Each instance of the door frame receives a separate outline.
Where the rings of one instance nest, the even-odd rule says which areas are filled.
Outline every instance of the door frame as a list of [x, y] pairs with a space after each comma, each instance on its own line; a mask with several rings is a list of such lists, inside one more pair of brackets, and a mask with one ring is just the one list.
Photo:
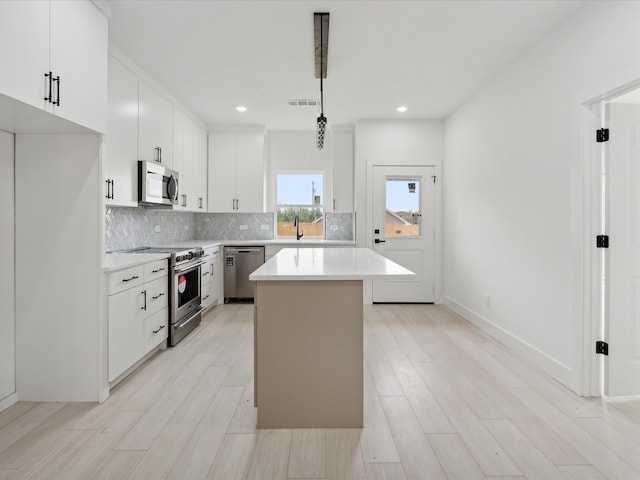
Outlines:
[[583, 280], [574, 282], [573, 309], [573, 327], [576, 350], [573, 356], [575, 367], [572, 384], [573, 389], [580, 395], [602, 397], [604, 393], [605, 357], [595, 353], [595, 342], [606, 338], [607, 316], [608, 260], [606, 249], [595, 248], [595, 236], [601, 234], [608, 234], [608, 220], [605, 214], [609, 199], [606, 193], [607, 172], [606, 163], [609, 159], [608, 144], [595, 142], [595, 131], [600, 128], [607, 128], [609, 120], [606, 116], [605, 103], [623, 94], [640, 88], [640, 79], [626, 83], [618, 83], [589, 96], [583, 95], [578, 103], [580, 107], [578, 113], [581, 143], [581, 153], [578, 157], [578, 164], [573, 166], [573, 183], [577, 187], [573, 196], [572, 217], [573, 242], [577, 249], [573, 261], [575, 278]]
[[[393, 158], [368, 158], [366, 164], [366, 234], [365, 243], [366, 247], [373, 250], [374, 234], [373, 236], [374, 224], [373, 193], [374, 189], [373, 178], [374, 167], [433, 167], [436, 176], [434, 196], [434, 269], [434, 275], [433, 279], [435, 288], [434, 297], [434, 304], [442, 304], [442, 294], [441, 262], [442, 258], [441, 225], [442, 191], [442, 170], [439, 162], [429, 163], [417, 158], [405, 158], [401, 159]], [[364, 304], [373, 304], [372, 281], [365, 281]]]

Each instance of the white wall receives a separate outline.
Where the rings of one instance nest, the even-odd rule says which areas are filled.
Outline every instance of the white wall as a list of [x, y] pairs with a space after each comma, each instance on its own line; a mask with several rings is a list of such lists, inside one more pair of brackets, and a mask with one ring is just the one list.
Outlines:
[[14, 287], [15, 275], [14, 224], [14, 135], [0, 130], [0, 264], [2, 268], [2, 275], [0, 275], [0, 411], [17, 401], [15, 374], [15, 294]]
[[[359, 247], [372, 247], [372, 228], [368, 225], [371, 212], [368, 197], [372, 187], [372, 179], [373, 165], [422, 165], [435, 166], [436, 176], [441, 179], [440, 173], [443, 157], [443, 122], [438, 120], [368, 120], [356, 122], [355, 130], [355, 166], [354, 171], [355, 183], [356, 240]], [[440, 182], [436, 182], [435, 224], [436, 236], [435, 269], [436, 299], [440, 294]], [[365, 282], [365, 303], [371, 303], [371, 293], [370, 282]]]
[[101, 212], [100, 139], [97, 135], [85, 134], [67, 135], [17, 134], [15, 155], [16, 191], [16, 334], [17, 390], [21, 400], [56, 401], [98, 401], [104, 389], [103, 348], [105, 344], [101, 293], [102, 261], [102, 224], [104, 216]]
[[[577, 391], [581, 390], [582, 350], [581, 327], [583, 314], [580, 310], [583, 279], [580, 262], [585, 233], [581, 230], [583, 207], [582, 189], [586, 158], [581, 151], [581, 104], [609, 89], [640, 78], [640, 2], [613, 2], [589, 2], [571, 18], [484, 88], [446, 120], [443, 201], [444, 294], [457, 311], [535, 362], [554, 377]], [[490, 294], [490, 308], [484, 301]]]

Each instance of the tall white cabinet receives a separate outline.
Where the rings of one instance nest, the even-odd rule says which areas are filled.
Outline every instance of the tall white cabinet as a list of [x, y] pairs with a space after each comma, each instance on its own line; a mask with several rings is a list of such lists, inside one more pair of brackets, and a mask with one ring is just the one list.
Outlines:
[[139, 82], [138, 133], [138, 160], [155, 161], [169, 168], [173, 168], [173, 105], [159, 92], [142, 80]]
[[264, 132], [215, 132], [209, 134], [209, 154], [208, 185], [209, 212], [264, 212]]
[[0, 278], [0, 410], [17, 400], [16, 396], [15, 365], [15, 315], [14, 292], [14, 167], [14, 135], [0, 131], [0, 226], [0, 264], [3, 272]]
[[198, 212], [207, 212], [207, 133], [182, 112], [176, 109], [174, 113], [174, 169], [178, 171], [180, 176], [179, 187], [179, 203], [174, 209]]
[[16, 343], [17, 390], [21, 401], [98, 401], [103, 391], [106, 381], [106, 321], [103, 308], [102, 285], [103, 218], [100, 197], [100, 137], [94, 134], [16, 134], [15, 153], [15, 201], [16, 229], [15, 233]]
[[332, 175], [331, 179], [332, 191], [332, 198], [331, 211], [337, 213], [351, 213], [354, 209], [354, 137], [353, 130], [333, 130], [331, 138], [331, 155]]
[[106, 53], [108, 45], [108, 19], [91, 1], [63, 0], [5, 0], [0, 3], [0, 59], [4, 71], [0, 78], [0, 93], [101, 133], [106, 132], [107, 92], [107, 55], [96, 55], [96, 51]]

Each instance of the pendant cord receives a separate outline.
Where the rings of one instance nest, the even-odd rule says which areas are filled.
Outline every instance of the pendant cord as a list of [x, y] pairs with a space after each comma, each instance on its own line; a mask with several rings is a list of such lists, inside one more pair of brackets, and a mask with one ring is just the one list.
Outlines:
[[320, 86], [321, 100], [321, 115], [323, 115], [323, 71], [324, 55], [323, 32], [323, 24], [324, 22], [322, 18], [321, 19], [320, 25], [321, 29], [320, 47], [321, 51], [320, 59], [321, 67], [321, 77], [320, 75], [321, 82]]

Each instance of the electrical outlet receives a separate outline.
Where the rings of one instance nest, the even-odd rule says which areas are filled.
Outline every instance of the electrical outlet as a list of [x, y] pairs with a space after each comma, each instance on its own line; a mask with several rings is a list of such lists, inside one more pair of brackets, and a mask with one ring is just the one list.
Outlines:
[[261, 225], [261, 230], [269, 230], [269, 226], [264, 224]]
[[240, 225], [239, 228], [241, 230], [248, 230], [248, 225]]
[[330, 225], [329, 227], [330, 231], [337, 231], [338, 229], [338, 225]]
[[154, 227], [154, 231], [155, 233], [159, 233], [161, 230], [161, 229], [160, 225], [155, 225]]
[[485, 306], [489, 308], [490, 306], [491, 308], [491, 299], [490, 295], [486, 295], [485, 298]]

